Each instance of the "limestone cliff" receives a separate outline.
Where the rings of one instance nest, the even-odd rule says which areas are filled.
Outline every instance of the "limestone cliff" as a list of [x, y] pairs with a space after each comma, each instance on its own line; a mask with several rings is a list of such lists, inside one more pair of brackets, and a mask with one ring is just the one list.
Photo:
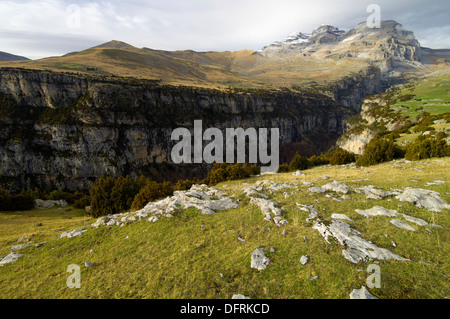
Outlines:
[[91, 182], [103, 174], [136, 176], [143, 173], [161, 179], [190, 178], [205, 175], [205, 166], [171, 165], [170, 152], [175, 142], [170, 139], [171, 131], [178, 127], [193, 128], [194, 119], [203, 119], [203, 127], [232, 128], [267, 128], [276, 127], [280, 128], [280, 162], [289, 160], [297, 150], [306, 155], [316, 154], [331, 147], [343, 131], [343, 120], [356, 112], [361, 97], [381, 90], [376, 73], [371, 77], [365, 77], [366, 83], [357, 78], [348, 80], [333, 88], [333, 97], [314, 91], [302, 93], [259, 91], [248, 93], [229, 93], [216, 90], [184, 87], [162, 86], [152, 81], [111, 77], [103, 77], [18, 69], [0, 69], [0, 166], [1, 186], [16, 191], [23, 187], [61, 188], [71, 190], [88, 188]]

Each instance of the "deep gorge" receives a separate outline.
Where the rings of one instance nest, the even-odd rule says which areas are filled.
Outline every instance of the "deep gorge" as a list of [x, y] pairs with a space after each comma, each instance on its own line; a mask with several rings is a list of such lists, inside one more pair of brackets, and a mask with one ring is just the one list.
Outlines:
[[328, 150], [344, 132], [344, 119], [357, 113], [364, 98], [368, 95], [379, 93], [384, 89], [378, 69], [374, 68], [345, 79], [331, 87], [332, 94], [315, 89], [301, 93], [282, 91], [257, 90], [237, 93], [201, 88], [168, 86], [147, 80], [96, 76], [35, 70], [4, 68], [0, 70], [0, 186], [15, 193], [23, 188], [41, 187], [48, 190], [57, 188], [72, 191], [89, 188], [91, 182], [103, 174], [118, 176], [144, 174], [158, 180], [176, 180], [204, 176], [208, 168], [205, 164], [175, 165], [171, 163], [170, 152], [175, 142], [170, 139], [171, 131], [178, 127], [193, 128], [194, 119], [202, 119], [204, 127], [231, 128], [265, 128], [278, 127], [280, 131], [280, 163], [291, 160], [296, 151], [308, 156]]

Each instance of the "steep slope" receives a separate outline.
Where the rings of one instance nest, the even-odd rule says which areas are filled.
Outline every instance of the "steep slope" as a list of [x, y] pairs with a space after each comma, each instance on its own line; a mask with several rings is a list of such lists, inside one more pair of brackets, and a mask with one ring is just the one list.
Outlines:
[[[450, 68], [445, 68], [410, 81], [405, 84], [393, 86], [384, 93], [368, 97], [362, 105], [362, 112], [348, 121], [346, 132], [338, 141], [338, 145], [347, 150], [358, 154], [362, 154], [366, 146], [377, 133], [384, 130], [390, 131], [401, 130], [397, 140], [401, 144], [415, 140], [419, 135], [426, 134], [434, 135], [439, 132], [446, 134], [450, 131], [450, 99], [449, 95], [450, 89]], [[417, 127], [424, 115], [428, 117], [430, 124]], [[447, 143], [450, 143], [450, 137], [447, 137]], [[436, 131], [429, 132], [431, 128]]]

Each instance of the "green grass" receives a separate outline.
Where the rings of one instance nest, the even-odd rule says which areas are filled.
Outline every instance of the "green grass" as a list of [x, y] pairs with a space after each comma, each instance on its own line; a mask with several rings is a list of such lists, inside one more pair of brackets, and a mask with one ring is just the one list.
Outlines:
[[[164, 219], [155, 223], [137, 222], [121, 227], [90, 228], [80, 237], [59, 239], [59, 234], [95, 222], [79, 210], [50, 209], [18, 213], [0, 213], [0, 255], [6, 255], [19, 237], [26, 236], [34, 242], [48, 241], [47, 245], [35, 249], [31, 247], [20, 251], [25, 255], [16, 262], [0, 267], [1, 298], [230, 298], [234, 294], [240, 293], [253, 298], [348, 298], [351, 291], [364, 285], [368, 274], [363, 272], [372, 262], [353, 264], [344, 259], [341, 246], [336, 243], [328, 244], [313, 227], [313, 222], [306, 223], [307, 213], [296, 208], [296, 202], [315, 206], [323, 220], [330, 221], [331, 213], [343, 213], [354, 220], [348, 223], [362, 233], [362, 237], [412, 261], [379, 261], [381, 272], [381, 288], [371, 289], [371, 293], [381, 298], [443, 298], [449, 296], [448, 272], [450, 218], [448, 212], [432, 213], [405, 202], [400, 202], [392, 197], [381, 200], [367, 200], [363, 194], [349, 193], [352, 199], [338, 202], [319, 194], [310, 195], [305, 186], [277, 192], [270, 196], [284, 208], [284, 216], [289, 222], [286, 226], [278, 227], [263, 220], [263, 216], [256, 206], [252, 206], [242, 193], [242, 188], [260, 179], [272, 179], [277, 182], [310, 181], [319, 186], [335, 179], [354, 187], [371, 184], [385, 189], [411, 187], [426, 188], [440, 192], [443, 199], [450, 203], [449, 184], [425, 187], [426, 183], [437, 179], [449, 180], [450, 158], [399, 164], [388, 163], [361, 169], [325, 166], [305, 171], [306, 177], [295, 177], [288, 173], [255, 177], [245, 180], [222, 183], [216, 187], [241, 200], [239, 208], [205, 216], [193, 208], [180, 211], [172, 218]], [[431, 233], [416, 225], [417, 232], [410, 232], [391, 226], [388, 217], [374, 217], [367, 219], [356, 213], [355, 209], [365, 209], [379, 205], [442, 225], [445, 229], [431, 228]], [[253, 250], [262, 246], [275, 249], [274, 253], [266, 252], [271, 261], [266, 270], [260, 271], [250, 268], [250, 257]], [[65, 282], [70, 274], [65, 271], [70, 264], [78, 264], [81, 268], [81, 289], [68, 289]], [[306, 253], [311, 261], [304, 266], [298, 261]], [[94, 263], [94, 267], [84, 268], [85, 260]], [[324, 173], [332, 178], [326, 182], [320, 178]], [[286, 191], [294, 194], [287, 198], [282, 194]], [[238, 241], [237, 236], [244, 238], [246, 242]], [[309, 276], [319, 276], [312, 282]], [[391, 240], [398, 244], [394, 249]], [[35, 226], [39, 221], [43, 226]]]
[[402, 88], [396, 95], [398, 98], [405, 97], [406, 101], [398, 101], [391, 107], [401, 110], [402, 113], [408, 115], [413, 120], [422, 112], [428, 112], [433, 115], [450, 112], [450, 89], [449, 70], [448, 68], [429, 76], [423, 77], [413, 83]]

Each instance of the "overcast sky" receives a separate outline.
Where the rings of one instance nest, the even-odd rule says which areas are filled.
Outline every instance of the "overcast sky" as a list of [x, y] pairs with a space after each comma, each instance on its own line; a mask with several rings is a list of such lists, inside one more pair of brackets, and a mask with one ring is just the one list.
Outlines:
[[283, 39], [295, 31], [310, 33], [313, 29], [322, 24], [330, 24], [347, 31], [367, 19], [371, 13], [367, 13], [367, 5], [374, 3], [380, 6], [382, 20], [395, 20], [402, 24], [404, 28], [414, 32], [422, 46], [434, 48], [450, 48], [450, 0], [442, 0], [269, 0], [166, 0], [100, 1], [28, 0], [18, 1], [0, 0], [0, 51], [28, 57], [33, 59], [64, 54], [69, 52], [82, 50], [114, 39], [126, 42], [134, 46], [168, 50], [227, 51], [246, 49], [258, 50], [274, 41]]

